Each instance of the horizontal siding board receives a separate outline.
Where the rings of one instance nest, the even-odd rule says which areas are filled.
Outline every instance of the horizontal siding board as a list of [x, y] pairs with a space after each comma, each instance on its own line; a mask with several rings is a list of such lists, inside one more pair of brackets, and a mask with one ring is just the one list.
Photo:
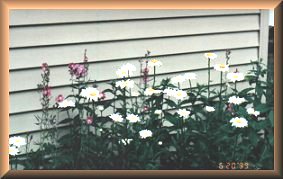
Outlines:
[[[160, 58], [156, 58], [163, 62], [163, 66], [157, 69], [157, 73], [171, 73], [175, 71], [181, 71], [197, 69], [201, 68], [206, 67], [207, 63], [202, 53], [197, 53], [193, 54], [186, 54], [171, 56], [167, 56]], [[31, 69], [29, 70], [14, 71], [10, 72], [10, 92], [15, 92], [23, 90], [27, 90], [36, 88], [37, 84], [41, 81], [41, 75], [40, 77], [41, 69]], [[96, 63], [90, 64], [89, 69], [89, 77], [98, 81], [108, 80], [115, 79], [116, 77], [115, 71], [123, 64], [127, 62], [135, 65], [139, 69], [139, 64], [138, 60], [134, 59], [135, 60], [120, 61], [100, 63]], [[249, 48], [247, 49], [233, 50], [231, 56], [230, 65], [248, 63], [252, 60], [258, 60], [258, 48]], [[69, 84], [70, 75], [69, 74], [67, 64], [66, 66], [52, 67], [50, 68], [51, 72], [50, 78], [51, 78], [50, 86], [56, 86]], [[218, 60], [211, 63], [224, 63], [225, 59], [225, 51], [217, 52], [218, 56]], [[136, 76], [140, 74], [138, 69], [134, 75]], [[152, 74], [154, 70], [150, 70], [150, 74]], [[60, 76], [60, 78], [57, 77]]]
[[19, 47], [46, 45], [63, 44], [74, 43], [104, 41], [139, 38], [158, 37], [184, 35], [190, 35], [211, 33], [220, 32], [230, 32], [250, 30], [259, 30], [259, 15], [247, 15], [245, 16], [233, 16], [211, 17], [207, 17], [199, 18], [201, 17], [174, 19], [155, 20], [145, 21], [129, 21], [121, 22], [99, 23], [77, 24], [50, 26], [26, 27], [10, 28], [10, 47], [14, 48]]
[[247, 9], [237, 10], [217, 10], [10, 10], [10, 26], [27, 25], [34, 25], [64, 23], [84, 22], [93, 21], [107, 21], [131, 19], [134, 20], [150, 18], [158, 18], [192, 16], [205, 16], [235, 14], [244, 14], [259, 13], [259, 10], [251, 10]]
[[10, 69], [24, 68], [29, 67], [40, 66], [43, 61], [45, 61], [52, 65], [66, 64], [71, 62], [80, 62], [81, 60], [84, 49], [88, 49], [88, 54], [90, 61], [98, 61], [111, 60], [125, 58], [135, 58], [143, 56], [143, 55], [148, 48], [152, 51], [152, 55], [165, 55], [194, 52], [215, 49], [224, 49], [241, 48], [253, 46], [258, 46], [258, 31], [252, 31], [250, 32], [245, 32], [231, 33], [208, 35], [175, 37], [169, 38], [163, 38], [128, 41], [121, 41], [102, 43], [81, 44], [68, 46], [43, 47], [39, 48], [18, 49], [10, 50]]
[[[41, 109], [41, 107], [39, 101], [39, 93], [37, 99], [35, 91], [27, 91], [29, 92], [16, 93], [10, 94], [10, 113], [14, 113], [26, 111], [37, 110]], [[192, 85], [195, 86], [196, 82], [200, 84], [206, 84], [207, 80], [207, 70], [203, 70], [199, 71], [195, 71], [198, 76], [198, 80], [196, 81], [192, 81]], [[53, 89], [52, 94], [54, 96], [58, 96], [56, 95], [62, 94], [66, 96], [71, 93], [71, 88], [69, 87], [62, 87], [64, 88], [59, 88]], [[220, 83], [219, 72], [212, 70], [211, 73], [212, 84], [215, 84]], [[162, 79], [169, 77], [168, 78], [174, 77], [180, 73], [174, 73], [176, 74], [165, 75], [161, 75], [157, 76], [156, 80], [158, 84]], [[246, 65], [244, 66], [238, 66], [238, 69], [242, 72], [246, 72], [251, 69], [251, 65]], [[100, 90], [104, 90], [105, 88], [109, 88], [110, 86], [104, 83], [98, 85]], [[189, 83], [184, 83], [184, 85], [182, 85], [182, 88], [187, 88], [189, 87]], [[54, 97], [53, 97], [51, 101], [51, 104], [55, 104]], [[231, 68], [231, 71], [235, 71], [236, 66]], [[140, 81], [137, 79], [135, 79], [136, 83]], [[113, 98], [109, 94], [108, 98]], [[26, 102], [28, 102], [28, 105], [26, 105]]]
[[[11, 135], [15, 134], [14, 135], [27, 132], [31, 132], [32, 133], [41, 129], [38, 127], [40, 126], [36, 125], [36, 118], [33, 116], [38, 115], [42, 114], [39, 112], [30, 112], [30, 113], [15, 115], [11, 115], [10, 118], [10, 125], [14, 127], [12, 128], [10, 128], [10, 133]], [[249, 86], [248, 82], [240, 82], [238, 83], [237, 84], [237, 88], [240, 90], [245, 88]], [[103, 112], [103, 115], [106, 116], [112, 114], [113, 110], [112, 108], [109, 108]], [[67, 117], [67, 114], [64, 112], [60, 112], [59, 115], [59, 119], [61, 120]], [[55, 110], [51, 110], [50, 113], [58, 115], [58, 112]], [[216, 89], [218, 89], [218, 87], [213, 87]]]

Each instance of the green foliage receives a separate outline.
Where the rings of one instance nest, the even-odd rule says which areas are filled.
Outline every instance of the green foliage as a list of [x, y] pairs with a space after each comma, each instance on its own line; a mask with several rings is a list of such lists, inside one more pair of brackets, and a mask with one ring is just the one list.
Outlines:
[[[184, 100], [175, 100], [162, 93], [145, 96], [142, 90], [138, 96], [131, 96], [131, 90], [116, 87], [115, 81], [109, 82], [110, 88], [103, 91], [106, 95], [113, 95], [115, 99], [93, 101], [89, 101], [79, 95], [86, 86], [84, 81], [72, 82], [74, 93], [67, 97], [76, 99], [76, 108], [62, 108], [61, 112], [69, 115], [57, 124], [69, 126], [62, 136], [57, 138], [56, 143], [45, 143], [40, 150], [30, 152], [25, 160], [21, 161], [26, 169], [144, 169], [148, 170], [161, 169], [218, 169], [220, 163], [233, 162], [241, 162], [248, 163], [250, 169], [273, 169], [273, 153], [274, 141], [273, 137], [274, 123], [274, 111], [273, 98], [267, 90], [273, 88], [273, 81], [266, 82], [265, 77], [267, 71], [262, 62], [257, 62], [246, 78], [250, 86], [240, 91], [237, 90], [236, 86], [229, 91], [228, 87], [223, 83], [223, 87], [221, 91], [214, 89], [210, 86], [210, 96], [207, 96], [208, 87], [200, 84], [187, 90], [188, 98]], [[128, 114], [137, 114], [140, 118], [140, 122], [131, 123], [127, 120], [120, 122], [115, 122], [107, 116], [102, 115], [105, 110], [110, 110], [114, 113], [119, 113], [125, 119]], [[248, 122], [248, 127], [238, 128], [231, 126], [230, 120], [235, 117], [244, 117]], [[156, 90], [164, 90], [168, 88], [178, 88], [171, 83], [169, 78], [164, 80], [152, 87]], [[241, 105], [230, 105], [228, 101], [230, 97], [235, 95], [246, 99]], [[152, 130], [153, 136], [143, 139], [138, 133], [144, 129]], [[187, 118], [180, 117], [175, 111], [179, 109], [187, 109], [191, 112]], [[260, 112], [259, 116], [247, 114], [247, 108], [253, 106], [255, 110]], [[215, 111], [209, 113], [204, 109], [207, 105], [215, 107]], [[86, 116], [91, 116], [94, 121], [90, 124], [86, 123]], [[102, 112], [97, 111], [97, 106], [104, 106]], [[162, 114], [155, 114], [156, 110], [162, 109]], [[139, 88], [144, 90], [149, 83], [143, 86]], [[121, 142], [126, 139], [131, 139], [131, 141]]]

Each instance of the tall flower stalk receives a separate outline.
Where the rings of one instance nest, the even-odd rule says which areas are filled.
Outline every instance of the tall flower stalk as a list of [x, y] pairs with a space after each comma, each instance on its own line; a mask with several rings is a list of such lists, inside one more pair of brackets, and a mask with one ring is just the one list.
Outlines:
[[210, 81], [211, 83], [210, 75], [211, 61], [212, 60], [213, 60], [218, 57], [217, 56], [215, 53], [208, 52], [210, 53], [206, 53], [203, 55], [207, 58], [208, 62], [208, 88], [207, 86], [208, 90], [207, 97], [209, 101], [210, 95]]

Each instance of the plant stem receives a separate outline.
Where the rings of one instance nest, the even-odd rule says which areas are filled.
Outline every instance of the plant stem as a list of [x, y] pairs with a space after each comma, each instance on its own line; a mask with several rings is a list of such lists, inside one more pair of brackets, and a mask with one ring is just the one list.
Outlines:
[[235, 161], [237, 160], [234, 158], [236, 155], [237, 145], [239, 134], [236, 134], [235, 139], [235, 141], [233, 151], [232, 160]]
[[15, 156], [15, 168], [17, 171], [18, 158], [19, 157]]
[[155, 80], [156, 76], [155, 78], [156, 74], [156, 67], [154, 65], [154, 69], [153, 82], [153, 89], [155, 86], [155, 82], [156, 78]]
[[223, 76], [223, 72], [221, 72], [220, 75], [220, 88], [219, 101], [220, 99], [219, 108], [219, 112], [221, 112], [222, 96], [222, 88]]
[[234, 85], [235, 93], [236, 95], [237, 93], [237, 82], [236, 80]]
[[190, 89], [191, 93], [193, 93], [192, 88], [192, 84], [190, 78], [189, 81]]
[[208, 58], [208, 101], [210, 97], [210, 58]]

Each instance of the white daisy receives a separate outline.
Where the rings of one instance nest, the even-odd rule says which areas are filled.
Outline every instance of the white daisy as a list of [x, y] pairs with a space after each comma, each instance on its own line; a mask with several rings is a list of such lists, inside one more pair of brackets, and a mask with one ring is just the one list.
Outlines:
[[246, 101], [245, 98], [235, 97], [237, 96], [232, 96], [231, 98], [230, 96], [228, 102], [234, 104], [238, 105]]
[[196, 76], [198, 76], [194, 73], [186, 73], [182, 76], [184, 76], [185, 80], [192, 80], [196, 79]]
[[74, 107], [75, 107], [75, 102], [71, 100], [66, 99], [61, 102], [58, 102], [58, 108]]
[[116, 87], [120, 87], [122, 89], [126, 88], [129, 89], [134, 88], [134, 81], [133, 80], [128, 79], [126, 80], [117, 81], [116, 83]]
[[118, 143], [121, 143], [125, 145], [131, 144], [129, 143], [133, 141], [133, 139], [122, 139], [118, 141], [120, 142]]
[[228, 72], [229, 70], [229, 65], [223, 64], [216, 64], [215, 66], [214, 64], [214, 69], [221, 72]]
[[209, 52], [210, 53], [205, 53], [204, 56], [208, 59], [212, 60], [217, 58], [217, 55], [215, 53]]
[[115, 122], [123, 122], [123, 117], [119, 114], [111, 114], [109, 117]]
[[187, 92], [182, 90], [176, 90], [174, 96], [176, 99], [181, 100], [183, 100], [186, 96], [187, 98]]
[[[128, 71], [125, 69], [120, 69], [122, 68], [118, 69], [116, 72], [116, 75], [120, 78], [127, 77], [128, 75]], [[130, 74], [129, 73], [129, 75], [130, 75]]]
[[247, 111], [248, 114], [253, 115], [257, 117], [260, 113], [259, 111], [255, 111], [254, 108], [248, 108]]
[[160, 141], [159, 140], [158, 145], [162, 145], [163, 143], [164, 142]]
[[179, 75], [171, 78], [171, 82], [174, 84], [179, 84], [180, 82], [180, 84], [184, 82], [186, 79], [184, 75]]
[[153, 67], [158, 67], [162, 66], [162, 62], [158, 60], [154, 59], [153, 59], [148, 62], [148, 66]]
[[205, 109], [207, 112], [214, 112], [215, 110], [215, 108], [211, 106], [206, 106]]
[[127, 114], [127, 115], [126, 119], [129, 120], [130, 123], [135, 123], [140, 121], [140, 119], [138, 115], [131, 114]]
[[19, 153], [19, 149], [17, 147], [13, 146], [9, 146], [9, 155], [15, 156], [16, 155]]
[[187, 118], [188, 118], [191, 112], [186, 110], [187, 109], [180, 109], [176, 112], [178, 113], [180, 117]]
[[168, 88], [164, 90], [163, 93], [170, 97], [173, 97], [175, 95], [176, 91], [177, 90], [170, 88]]
[[82, 89], [81, 93], [80, 94], [81, 96], [88, 99], [89, 100], [98, 101], [98, 100], [100, 96], [100, 92], [96, 89], [98, 88], [88, 87], [86, 89]]
[[155, 109], [154, 114], [161, 115], [162, 114], [162, 110], [156, 110]]
[[146, 129], [144, 130], [139, 131], [139, 134], [142, 139], [144, 139], [148, 137], [152, 137], [152, 132], [149, 130]]
[[228, 73], [227, 75], [227, 79], [228, 79], [232, 82], [240, 81], [244, 80], [244, 74], [239, 72], [231, 72], [233, 73]]
[[117, 76], [121, 78], [123, 77], [132, 76], [134, 71], [136, 71], [136, 67], [133, 65], [129, 63], [122, 65], [121, 68], [119, 68], [116, 72]]
[[150, 96], [154, 94], [159, 94], [163, 91], [161, 90], [156, 90], [150, 87], [148, 88], [146, 88], [145, 92], [144, 90], [144, 94], [147, 96]]
[[15, 145], [13, 146], [19, 147], [25, 145], [26, 145], [26, 139], [22, 137], [18, 136], [14, 136], [14, 137], [9, 138], [9, 144], [11, 145]]
[[238, 128], [248, 127], [246, 126], [248, 126], [248, 122], [245, 118], [239, 117], [241, 118], [238, 117], [234, 117], [236, 118], [232, 118], [230, 121], [231, 124], [232, 122], [232, 126], [234, 126]]
[[129, 63], [123, 65], [122, 64], [121, 69], [126, 69], [126, 70], [131, 72], [136, 71], [136, 67], [133, 65]]

